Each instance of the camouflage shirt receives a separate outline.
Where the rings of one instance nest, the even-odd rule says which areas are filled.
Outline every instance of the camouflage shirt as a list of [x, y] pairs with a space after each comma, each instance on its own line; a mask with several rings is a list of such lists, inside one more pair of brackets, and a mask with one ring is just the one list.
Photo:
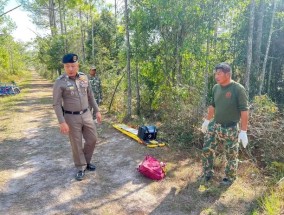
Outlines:
[[89, 76], [89, 82], [94, 95], [95, 99], [99, 101], [102, 100], [102, 90], [100, 78], [96, 76]]

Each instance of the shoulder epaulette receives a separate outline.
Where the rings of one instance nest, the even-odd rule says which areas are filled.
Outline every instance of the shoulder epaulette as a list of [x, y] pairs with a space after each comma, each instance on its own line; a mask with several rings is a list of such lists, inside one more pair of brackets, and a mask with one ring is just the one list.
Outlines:
[[56, 79], [58, 80], [62, 79], [64, 76], [65, 75], [61, 75]]

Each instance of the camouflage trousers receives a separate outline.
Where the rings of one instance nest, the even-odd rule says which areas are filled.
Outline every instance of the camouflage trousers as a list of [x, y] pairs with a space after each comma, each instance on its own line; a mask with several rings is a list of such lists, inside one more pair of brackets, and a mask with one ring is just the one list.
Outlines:
[[207, 132], [204, 139], [204, 143], [202, 151], [202, 155], [203, 173], [206, 176], [213, 176], [214, 172], [213, 167], [217, 149], [221, 147], [224, 149], [226, 157], [226, 162], [225, 173], [227, 178], [231, 180], [236, 179], [236, 175], [238, 166], [238, 153], [239, 149], [238, 136], [238, 125], [231, 127], [225, 128], [221, 127], [221, 125], [216, 123], [213, 121], [209, 123]]

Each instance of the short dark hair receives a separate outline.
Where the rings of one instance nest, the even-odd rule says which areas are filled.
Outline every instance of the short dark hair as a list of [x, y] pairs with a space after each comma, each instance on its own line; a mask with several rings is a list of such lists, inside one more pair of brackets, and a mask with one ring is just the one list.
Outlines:
[[229, 64], [225, 62], [221, 62], [223, 63], [219, 63], [219, 64], [215, 66], [215, 72], [219, 69], [223, 71], [224, 73], [231, 72], [231, 68]]

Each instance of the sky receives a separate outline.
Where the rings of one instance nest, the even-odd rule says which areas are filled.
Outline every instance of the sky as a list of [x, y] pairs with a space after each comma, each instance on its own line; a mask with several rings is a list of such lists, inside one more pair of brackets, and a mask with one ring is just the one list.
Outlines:
[[[30, 41], [37, 36], [33, 32], [33, 31], [37, 32], [36, 26], [33, 24], [32, 24], [31, 20], [28, 16], [28, 13], [24, 11], [22, 7], [20, 7], [6, 14], [6, 16], [10, 16], [11, 19], [16, 23], [17, 27], [17, 28], [12, 34], [15, 39], [16, 40], [26, 42]], [[8, 11], [18, 6], [19, 5], [21, 5], [16, 2], [16, 0], [10, 0], [6, 6], [5, 7], [4, 12]]]

